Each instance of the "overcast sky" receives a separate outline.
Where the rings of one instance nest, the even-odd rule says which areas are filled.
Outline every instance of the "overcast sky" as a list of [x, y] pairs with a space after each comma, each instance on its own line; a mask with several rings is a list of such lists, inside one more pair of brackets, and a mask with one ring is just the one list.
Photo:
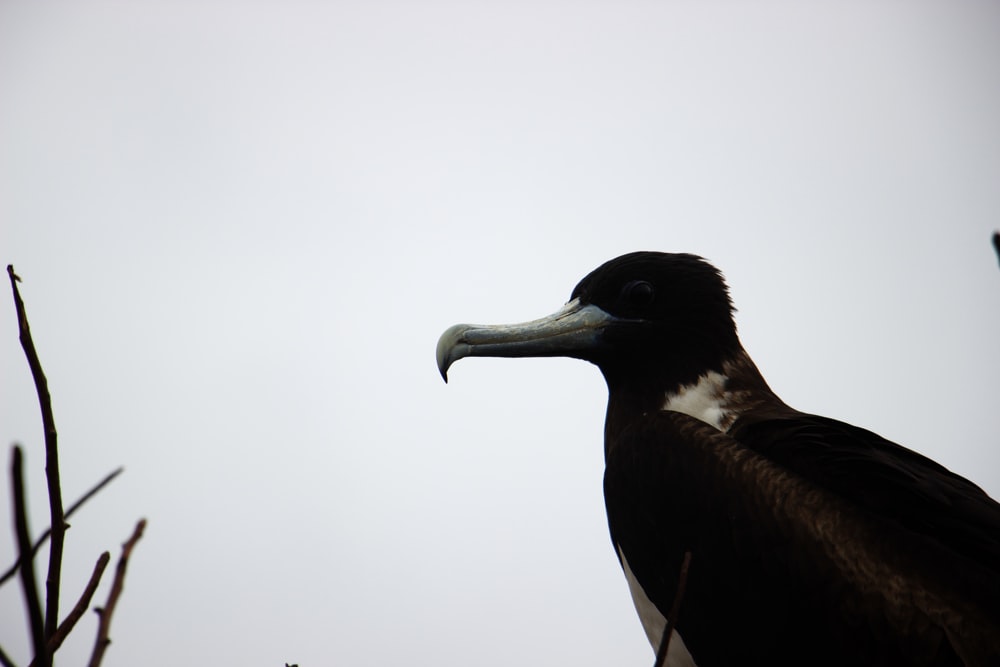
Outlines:
[[[573, 360], [463, 360], [442, 384], [433, 360], [437, 336], [453, 322], [518, 322], [555, 311], [582, 276], [608, 258], [637, 249], [694, 252], [715, 261], [731, 282], [742, 340], [776, 392], [795, 407], [857, 423], [928, 455], [1000, 496], [996, 418], [1000, 396], [1000, 271], [988, 237], [1000, 224], [1000, 4], [994, 1], [802, 2], [127, 2], [2, 0], [0, 18], [0, 260], [16, 267], [53, 397], [67, 503], [119, 464], [127, 472], [75, 516], [67, 537], [63, 609], [74, 602], [102, 549], [116, 557], [138, 518], [150, 521], [132, 560], [104, 665], [326, 665], [645, 665], [653, 660], [608, 538], [601, 487], [604, 385], [597, 369]], [[33, 530], [47, 526], [41, 425], [9, 298], [0, 302], [0, 437], [26, 447]], [[0, 645], [23, 666], [29, 651], [17, 581], [0, 588]], [[60, 653], [60, 665], [82, 665], [93, 644], [96, 616], [88, 614]], [[14, 560], [13, 531], [5, 528], [0, 567]], [[5, 481], [0, 522], [11, 516]]]

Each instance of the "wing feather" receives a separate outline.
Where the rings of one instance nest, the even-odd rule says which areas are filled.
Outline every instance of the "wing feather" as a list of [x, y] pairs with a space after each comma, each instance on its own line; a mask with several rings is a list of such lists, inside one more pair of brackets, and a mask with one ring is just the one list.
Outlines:
[[[853, 505], [937, 544], [947, 551], [973, 561], [982, 571], [982, 578], [1000, 581], [1000, 505], [973, 483], [925, 457], [864, 429], [831, 419], [812, 415], [735, 424], [729, 433], [739, 442], [805, 479], [830, 491]], [[1000, 613], [999, 593], [994, 600]]]
[[[762, 427], [734, 438], [684, 414], [663, 412], [641, 419], [619, 433], [608, 446], [605, 493], [611, 535], [650, 601], [665, 615], [673, 601], [683, 552], [694, 553], [677, 628], [699, 666], [739, 663], [808, 664], [986, 664], [1000, 659], [1000, 620], [984, 600], [990, 595], [955, 589], [962, 577], [929, 580], [928, 568], [966, 568], [969, 559], [936, 547], [925, 533], [896, 530], [879, 515], [885, 509], [915, 501], [892, 500], [893, 493], [875, 494], [866, 506], [864, 474], [851, 471], [870, 468], [925, 505], [961, 506], [976, 487], [911, 453], [899, 454], [904, 464], [893, 463], [894, 446], [872, 445], [875, 455], [856, 450], [844, 462], [830, 444], [812, 459], [776, 436], [764, 438]], [[823, 441], [824, 423], [785, 436], [805, 448], [813, 440]], [[904, 488], [928, 476], [945, 481], [925, 493]], [[999, 584], [973, 578], [995, 592]]]

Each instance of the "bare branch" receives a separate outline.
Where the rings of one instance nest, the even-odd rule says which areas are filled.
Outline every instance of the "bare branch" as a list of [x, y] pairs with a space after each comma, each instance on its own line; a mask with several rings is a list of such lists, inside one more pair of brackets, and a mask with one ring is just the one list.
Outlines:
[[998, 231], [993, 233], [992, 239], [993, 245], [996, 252], [998, 256], [998, 260], [1000, 260], [1000, 231]]
[[146, 523], [146, 519], [141, 519], [137, 524], [132, 535], [122, 548], [122, 554], [118, 562], [115, 575], [105, 607], [96, 609], [99, 616], [98, 633], [97, 638], [90, 662], [88, 667], [98, 667], [103, 659], [104, 652], [110, 643], [109, 634], [111, 619], [124, 585], [124, 580], [128, 559], [134, 546], [142, 536]]
[[[58, 612], [65, 524], [60, 484], [56, 430], [47, 381], [32, 339], [24, 305], [17, 284], [21, 280], [15, 273], [12, 265], [8, 265], [7, 269], [13, 293], [19, 328], [20, 341], [30, 368], [38, 396], [42, 417], [46, 450], [46, 475], [49, 493], [51, 534], [49, 563], [46, 584], [47, 593], [44, 632], [46, 638], [53, 636], [58, 624]], [[51, 655], [46, 652], [42, 656], [41, 667], [51, 667]]]
[[680, 571], [677, 588], [670, 612], [667, 617], [663, 634], [653, 667], [664, 667], [666, 660], [671, 635], [676, 624], [679, 613], [681, 603], [685, 592], [686, 584], [692, 555], [691, 551], [686, 551], [683, 558]]
[[[115, 478], [124, 471], [124, 467], [119, 467], [110, 473], [73, 503], [66, 511], [64, 518], [69, 519], [76, 511], [81, 506]], [[51, 529], [47, 528], [38, 538], [32, 548], [31, 553], [33, 557], [48, 538], [51, 533]], [[0, 578], [0, 585], [2, 585], [9, 579], [15, 575], [20, 563], [18, 559]]]
[[[99, 558], [89, 581], [75, 606], [59, 626], [56, 632], [48, 641], [48, 649], [53, 656], [76, 624], [83, 615], [89, 605], [95, 591], [110, 559], [110, 552], [103, 552]], [[34, 660], [28, 667], [36, 667]]]
[[105, 569], [110, 560], [110, 553], [106, 551], [100, 555], [90, 579], [77, 603], [60, 625], [56, 633], [50, 640], [50, 647], [53, 654], [61, 645], [63, 641], [87, 609], [99, 583]]
[[0, 664], [4, 667], [16, 667], [16, 664], [8, 657], [4, 651], [0, 647]]
[[15, 445], [12, 449], [11, 475], [12, 479], [14, 522], [21, 564], [20, 571], [24, 597], [27, 608], [35, 655], [40, 657], [45, 651], [44, 628], [40, 603], [36, 582], [33, 560], [30, 556], [31, 546], [23, 478], [23, 465], [21, 448]]

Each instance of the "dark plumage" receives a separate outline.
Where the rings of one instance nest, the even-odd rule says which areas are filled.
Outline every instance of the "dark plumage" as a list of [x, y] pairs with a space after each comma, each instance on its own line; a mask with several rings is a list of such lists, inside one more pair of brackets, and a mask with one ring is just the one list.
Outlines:
[[609, 398], [605, 430], [605, 497], [611, 536], [651, 644], [658, 646], [677, 587], [681, 561], [688, 550], [693, 555], [667, 664], [728, 665], [1000, 665], [1000, 506], [975, 485], [930, 460], [863, 429], [789, 408], [772, 392], [738, 341], [728, 291], [718, 270], [694, 255], [640, 252], [610, 260], [580, 281], [566, 306], [553, 316], [521, 325], [490, 326], [456, 325], [441, 336], [437, 358], [443, 376], [454, 361], [465, 356], [571, 356], [596, 363], [607, 381]]

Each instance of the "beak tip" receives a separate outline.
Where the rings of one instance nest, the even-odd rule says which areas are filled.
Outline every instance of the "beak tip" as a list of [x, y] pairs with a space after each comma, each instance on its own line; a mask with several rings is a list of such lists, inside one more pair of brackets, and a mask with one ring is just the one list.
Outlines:
[[462, 337], [465, 331], [471, 328], [467, 325], [463, 325], [459, 324], [451, 327], [443, 333], [439, 339], [436, 350], [436, 359], [438, 368], [443, 380], [447, 385], [448, 379], [447, 373], [453, 362], [465, 355]]

